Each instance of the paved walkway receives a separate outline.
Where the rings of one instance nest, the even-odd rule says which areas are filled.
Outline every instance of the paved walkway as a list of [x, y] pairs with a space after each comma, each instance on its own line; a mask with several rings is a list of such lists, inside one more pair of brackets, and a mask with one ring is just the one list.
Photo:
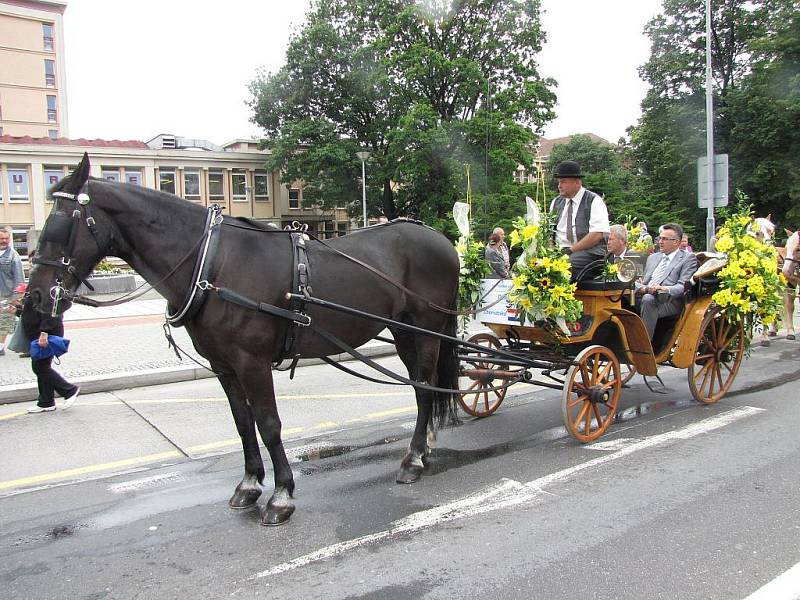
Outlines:
[[[187, 358], [179, 359], [167, 343], [163, 330], [166, 301], [153, 291], [141, 298], [118, 306], [99, 308], [75, 305], [65, 313], [65, 336], [71, 340], [71, 351], [62, 357], [56, 369], [70, 381], [80, 385], [84, 393], [106, 391], [209, 377], [213, 375]], [[7, 351], [5, 356], [0, 356], [0, 403], [32, 401], [36, 398], [36, 379], [31, 370], [30, 358], [21, 358], [15, 353]], [[172, 329], [172, 335], [180, 347], [203, 364], [208, 363], [198, 356], [185, 329]], [[365, 346], [367, 354], [384, 355], [394, 351], [394, 346], [385, 343], [371, 342]]]

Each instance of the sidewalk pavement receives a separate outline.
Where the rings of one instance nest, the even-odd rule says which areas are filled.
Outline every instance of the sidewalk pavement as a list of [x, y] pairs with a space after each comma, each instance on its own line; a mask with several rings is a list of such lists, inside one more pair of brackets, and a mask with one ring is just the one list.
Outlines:
[[[64, 315], [65, 337], [71, 340], [71, 351], [61, 357], [61, 363], [55, 369], [69, 381], [80, 386], [83, 394], [214, 377], [212, 373], [186, 358], [180, 359], [168, 345], [163, 330], [166, 301], [152, 291], [141, 299], [112, 307], [93, 307], [74, 305]], [[31, 369], [31, 361], [8, 350], [4, 356], [0, 356], [0, 403], [31, 402], [37, 398], [36, 378]], [[180, 348], [206, 366], [207, 362], [196, 353], [184, 327], [170, 330]], [[395, 353], [393, 344], [374, 341], [364, 345], [360, 351], [369, 356], [382, 356]], [[318, 358], [299, 361], [299, 366], [321, 363]], [[349, 360], [349, 354], [330, 357], [339, 360]]]

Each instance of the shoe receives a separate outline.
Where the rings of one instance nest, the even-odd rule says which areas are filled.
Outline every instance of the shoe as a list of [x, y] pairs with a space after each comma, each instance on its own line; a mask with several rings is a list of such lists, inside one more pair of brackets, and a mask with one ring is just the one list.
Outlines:
[[0, 348], [0, 356], [4, 356], [5, 354], [5, 350], [4, 348]]
[[775, 337], [777, 336], [777, 332], [775, 331], [769, 331], [768, 334], [769, 337]]
[[51, 412], [56, 410], [56, 405], [48, 406], [44, 406], [35, 405], [27, 409], [27, 413], [34, 414], [34, 413]]
[[20, 353], [18, 354], [19, 358], [30, 358], [30, 354], [28, 353]]
[[66, 398], [61, 408], [64, 410], [68, 409], [74, 404], [76, 399], [80, 392], [80, 388], [77, 387], [72, 395]]

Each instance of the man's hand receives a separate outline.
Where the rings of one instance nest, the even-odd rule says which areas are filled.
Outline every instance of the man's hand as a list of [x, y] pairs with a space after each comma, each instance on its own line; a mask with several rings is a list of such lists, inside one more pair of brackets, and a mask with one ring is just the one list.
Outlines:
[[48, 334], [44, 332], [41, 332], [38, 339], [37, 343], [41, 348], [45, 348], [48, 347], [49, 342], [48, 341]]

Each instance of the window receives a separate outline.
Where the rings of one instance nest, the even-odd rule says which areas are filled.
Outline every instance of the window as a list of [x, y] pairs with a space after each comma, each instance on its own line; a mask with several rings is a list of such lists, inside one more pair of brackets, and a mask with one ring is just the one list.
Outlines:
[[29, 230], [33, 229], [33, 225], [26, 225], [18, 224], [12, 226], [12, 232], [13, 246], [23, 260], [23, 266], [24, 268], [27, 262], [28, 248], [27, 239]]
[[175, 171], [171, 169], [160, 169], [159, 174], [159, 189], [164, 192], [175, 194], [176, 192], [176, 186]]
[[55, 129], [50, 129], [52, 130], [48, 130], [48, 137], [51, 139], [57, 139], [59, 136], [59, 130]]
[[246, 173], [242, 172], [232, 172], [231, 179], [232, 198], [234, 202], [247, 202], [247, 198]]
[[44, 49], [49, 50], [54, 50], [54, 38], [53, 34], [54, 30], [53, 24], [49, 23], [43, 23], [43, 45]]
[[269, 195], [269, 174], [261, 172], [256, 172], [254, 175], [254, 183], [255, 201], [260, 202], [267, 202], [270, 200]]
[[337, 234], [338, 236], [342, 236], [347, 234], [347, 223], [345, 222], [341, 221], [336, 223], [337, 230]]
[[224, 175], [223, 171], [215, 170], [210, 170], [208, 174], [209, 199], [212, 201], [224, 201]]
[[300, 209], [300, 188], [289, 188], [289, 209]]
[[201, 198], [200, 195], [200, 174], [199, 170], [184, 170], [184, 198], [191, 201], [199, 202]]
[[27, 168], [8, 168], [8, 175], [9, 197], [11, 203], [24, 203], [29, 202], [29, 174]]
[[53, 122], [57, 121], [56, 96], [48, 95], [47, 98], [47, 115], [48, 121]]
[[55, 87], [56, 83], [55, 70], [55, 64], [54, 60], [46, 59], [44, 60], [45, 68], [45, 83], [47, 87]]
[[104, 167], [101, 171], [101, 175], [102, 179], [109, 181], [120, 182], [120, 174], [119, 169], [108, 168]]
[[133, 185], [142, 185], [142, 175], [141, 170], [135, 169], [126, 169], [125, 175], [125, 179], [126, 183]]
[[45, 166], [43, 172], [45, 190], [48, 190], [60, 181], [64, 176], [64, 168], [57, 166]]

